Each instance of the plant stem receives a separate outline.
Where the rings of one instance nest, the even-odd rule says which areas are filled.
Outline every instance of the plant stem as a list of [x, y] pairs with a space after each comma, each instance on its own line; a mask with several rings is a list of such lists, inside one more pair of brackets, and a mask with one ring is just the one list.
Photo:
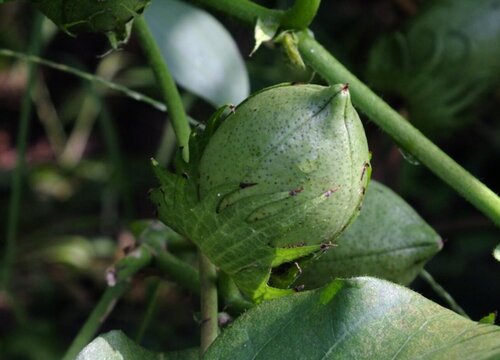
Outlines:
[[[156, 154], [155, 158], [159, 164], [165, 167], [168, 167], [175, 153], [176, 144], [176, 140], [175, 133], [173, 129], [172, 123], [166, 119], [164, 127], [158, 148]], [[188, 111], [196, 100], [195, 96], [189, 93], [185, 93], [182, 97], [184, 108]]]
[[324, 48], [313, 39], [305, 32], [300, 32], [299, 37], [299, 50], [303, 58], [311, 67], [331, 84], [348, 82], [354, 104], [362, 111], [375, 123], [394, 139], [397, 144], [417, 158], [421, 163], [425, 165], [439, 177], [469, 201], [498, 225], [500, 225], [500, 198], [491, 190], [458, 164], [446, 154], [386, 103], [350, 72]]
[[199, 259], [201, 290], [200, 296], [201, 300], [201, 331], [200, 356], [202, 356], [218, 335], [218, 301], [216, 273], [216, 268], [204, 254], [199, 250]]
[[123, 295], [130, 285], [124, 281], [112, 287], [108, 287], [91, 313], [66, 352], [62, 360], [74, 360], [78, 354], [92, 339], [100, 326], [111, 312], [119, 298]]
[[239, 315], [244, 312], [251, 308], [254, 304], [244, 299], [236, 285], [229, 275], [222, 272], [220, 272], [218, 280], [219, 292], [224, 301], [225, 306], [223, 311], [227, 311], [233, 315]]
[[291, 8], [287, 10], [282, 18], [281, 23], [281, 27], [288, 29], [303, 30], [307, 28], [311, 23], [316, 15], [321, 2], [321, 0], [296, 0], [294, 4]]
[[[12, 269], [15, 257], [16, 249], [16, 241], [19, 219], [22, 190], [22, 186], [23, 174], [25, 170], [25, 157], [28, 140], [30, 118], [32, 113], [31, 92], [34, 86], [37, 66], [32, 63], [28, 63], [28, 71], [26, 88], [22, 100], [17, 140], [16, 165], [11, 181], [11, 187], [12, 191], [9, 203], [6, 231], [5, 250], [1, 278], [1, 285], [6, 291], [9, 287]], [[28, 51], [31, 54], [39, 54], [42, 46], [42, 28], [44, 16], [36, 12], [31, 35]]]
[[148, 303], [146, 307], [146, 311], [142, 320], [139, 326], [134, 341], [139, 344], [140, 344], [147, 328], [148, 327], [155, 312], [159, 296], [162, 283], [160, 279], [156, 278], [152, 282], [148, 298]]
[[449, 306], [452, 310], [461, 315], [469, 319], [470, 319], [466, 313], [458, 304], [448, 292], [433, 278], [431, 274], [424, 269], [422, 269], [418, 275], [427, 282], [432, 288]]
[[68, 73], [88, 81], [101, 84], [110, 89], [120, 92], [134, 100], [144, 102], [152, 106], [156, 109], [163, 112], [167, 111], [165, 104], [149, 97], [139, 92], [132, 90], [125, 86], [107, 80], [103, 78], [87, 72], [79, 70], [79, 69], [62, 64], [38, 57], [39, 56], [28, 55], [14, 51], [13, 50], [0, 48], [0, 56], [4, 56], [24, 60], [31, 63], [43, 65], [62, 72]]
[[160, 50], [153, 37], [143, 16], [139, 16], [134, 20], [134, 25], [145, 54], [148, 59], [154, 73], [168, 109], [172, 123], [177, 139], [179, 145], [182, 150], [183, 159], [187, 162], [189, 161], [189, 139], [191, 131], [186, 113], [185, 113], [182, 101], [173, 78], [161, 54]]
[[129, 287], [132, 276], [151, 263], [152, 257], [152, 253], [146, 245], [142, 245], [120, 261], [115, 265], [115, 272], [108, 272], [108, 284], [110, 285], [102, 296], [99, 302], [95, 307], [78, 333], [64, 356], [63, 360], [71, 360], [75, 359], [77, 355], [92, 338], [100, 326], [106, 319], [113, 309], [116, 303]]
[[198, 271], [188, 264], [179, 259], [165, 250], [161, 249], [162, 250], [155, 250], [155, 266], [165, 275], [175, 280], [179, 285], [196, 294], [200, 294], [200, 279]]
[[275, 19], [275, 22], [280, 23], [282, 17], [284, 13], [283, 11], [271, 9], [265, 7], [257, 4], [252, 1], [246, 0], [190, 0], [191, 2], [212, 8], [234, 17], [253, 26], [255, 25], [258, 18], [263, 19]]

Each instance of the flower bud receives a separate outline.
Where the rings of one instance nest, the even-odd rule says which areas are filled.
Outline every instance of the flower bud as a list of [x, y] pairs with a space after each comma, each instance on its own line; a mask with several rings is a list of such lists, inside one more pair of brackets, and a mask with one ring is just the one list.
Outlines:
[[154, 191], [152, 197], [159, 205], [159, 215], [162, 220], [194, 241], [215, 265], [232, 277], [241, 290], [255, 302], [290, 293], [294, 290], [271, 288], [268, 283], [272, 269], [308, 256], [322, 249], [343, 232], [358, 213], [370, 175], [369, 156], [365, 134], [359, 118], [350, 101], [347, 85], [325, 87], [314, 85], [279, 85], [254, 94], [237, 107], [219, 126], [202, 152], [195, 178], [189, 177], [180, 183], [166, 173], [160, 174], [161, 182], [173, 184]]

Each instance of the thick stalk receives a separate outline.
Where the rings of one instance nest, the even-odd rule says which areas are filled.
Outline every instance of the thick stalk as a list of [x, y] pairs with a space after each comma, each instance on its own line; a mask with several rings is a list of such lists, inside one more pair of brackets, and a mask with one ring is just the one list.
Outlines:
[[160, 50], [153, 37], [143, 16], [138, 16], [134, 22], [135, 29], [141, 43], [144, 52], [156, 77], [158, 85], [164, 98], [179, 145], [182, 150], [183, 159], [187, 162], [189, 161], [189, 139], [191, 131], [181, 98], [173, 78], [161, 54]]
[[155, 255], [155, 266], [164, 275], [170, 279], [172, 279], [181, 286], [195, 294], [200, 294], [200, 279], [198, 271], [188, 264], [179, 259], [167, 251], [157, 249]]
[[[19, 219], [22, 190], [22, 185], [23, 175], [25, 168], [25, 157], [28, 140], [29, 126], [30, 118], [32, 113], [31, 92], [34, 85], [37, 66], [33, 63], [28, 63], [28, 71], [26, 89], [23, 95], [20, 114], [19, 127], [17, 139], [16, 164], [11, 182], [11, 187], [12, 191], [9, 203], [5, 242], [5, 247], [3, 261], [3, 265], [1, 271], [1, 287], [8, 290], [10, 283], [11, 274], [16, 252], [16, 241]], [[42, 26], [44, 17], [40, 14], [36, 13], [31, 34], [30, 42], [28, 50], [30, 54], [37, 55], [40, 53], [42, 45]]]
[[129, 287], [130, 281], [133, 275], [150, 264], [153, 255], [147, 246], [142, 245], [126, 257], [120, 260], [115, 266], [114, 272], [108, 272], [108, 282], [109, 286], [83, 325], [64, 356], [63, 360], [70, 360], [75, 359], [77, 355], [83, 348], [93, 337], [100, 326], [106, 319], [113, 309], [116, 303]]
[[302, 30], [306, 29], [311, 23], [316, 15], [321, 2], [321, 0], [296, 0], [294, 4], [290, 9], [286, 11], [281, 21], [281, 27], [285, 29], [289, 29]]
[[212, 8], [234, 17], [253, 26], [255, 25], [258, 18], [263, 19], [274, 19], [279, 24], [284, 11], [271, 9], [265, 7], [248, 0], [204, 0], [190, 0], [190, 1], [200, 5]]
[[201, 332], [200, 357], [201, 357], [218, 335], [218, 301], [216, 273], [216, 268], [204, 254], [200, 250], [199, 255], [199, 259], [201, 290], [200, 296], [201, 302]]
[[394, 139], [401, 148], [414, 156], [423, 164], [491, 219], [500, 226], [500, 198], [491, 190], [462, 167], [427, 138], [348, 70], [323, 47], [305, 32], [300, 32], [299, 37], [299, 50], [305, 62], [330, 83], [348, 83], [354, 105], [362, 111], [375, 123]]

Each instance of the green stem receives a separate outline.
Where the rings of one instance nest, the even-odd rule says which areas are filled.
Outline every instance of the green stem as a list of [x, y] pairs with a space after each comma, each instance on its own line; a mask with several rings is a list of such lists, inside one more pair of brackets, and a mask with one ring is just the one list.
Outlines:
[[[11, 182], [11, 187], [12, 191], [9, 204], [6, 232], [6, 238], [2, 271], [1, 276], [1, 286], [5, 289], [9, 288], [12, 269], [15, 257], [16, 249], [16, 241], [19, 219], [22, 190], [22, 185], [23, 175], [25, 168], [25, 156], [28, 140], [29, 126], [30, 118], [32, 113], [31, 92], [34, 86], [35, 81], [36, 65], [32, 63], [28, 63], [28, 78], [25, 91], [22, 100], [18, 134], [17, 139], [16, 165]], [[37, 13], [34, 20], [28, 51], [31, 54], [39, 54], [42, 46], [42, 27], [44, 17]]]
[[201, 311], [201, 332], [200, 357], [202, 357], [205, 352], [218, 335], [218, 298], [217, 287], [216, 268], [204, 254], [200, 250], [199, 255], [200, 279], [201, 285], [200, 289]]
[[64, 356], [63, 360], [70, 360], [75, 359], [77, 355], [83, 348], [93, 337], [100, 326], [106, 319], [113, 309], [116, 303], [129, 287], [132, 276], [145, 267], [152, 261], [152, 254], [147, 246], [142, 245], [126, 257], [120, 260], [115, 266], [115, 272], [108, 272], [108, 282], [110, 285], [102, 296], [99, 302], [94, 308], [92, 312], [83, 325]]
[[263, 19], [275, 19], [276, 23], [280, 23], [284, 12], [279, 10], [270, 9], [248, 0], [190, 0], [191, 2], [212, 8], [234, 17], [253, 26], [255, 25], [258, 18]]
[[500, 198], [491, 190], [453, 160], [378, 96], [348, 70], [324, 48], [305, 32], [300, 32], [299, 37], [299, 50], [303, 58], [311, 67], [331, 84], [348, 82], [354, 104], [362, 111], [375, 123], [394, 139], [396, 143], [419, 160], [423, 164], [491, 219], [500, 226]]
[[173, 78], [170, 73], [168, 68], [162, 56], [159, 48], [153, 37], [143, 16], [139, 16], [134, 20], [135, 29], [139, 38], [145, 54], [149, 61], [158, 83], [168, 109], [173, 126], [179, 145], [182, 150], [183, 159], [187, 162], [189, 161], [189, 139], [191, 131], [186, 113], [185, 113], [181, 98]]
[[[176, 142], [175, 133], [173, 130], [172, 122], [166, 120], [158, 148], [156, 154], [155, 158], [161, 166], [168, 167], [172, 159], [175, 152]], [[184, 108], [188, 111], [196, 100], [195, 96], [189, 93], [185, 93], [182, 97]]]
[[230, 277], [230, 276], [222, 272], [220, 272], [218, 280], [219, 292], [224, 301], [225, 306], [224, 310], [236, 316], [244, 312], [253, 307], [253, 303], [250, 302], [244, 299], [235, 283]]
[[159, 250], [155, 250], [155, 267], [159, 270], [166, 276], [173, 279], [184, 288], [196, 294], [200, 294], [200, 280], [198, 271], [188, 264], [166, 251], [157, 249]]
[[291, 8], [286, 11], [281, 21], [281, 27], [287, 29], [303, 30], [307, 28], [311, 23], [316, 15], [321, 2], [321, 0], [296, 0], [294, 4]]
[[107, 80], [103, 78], [90, 73], [85, 72], [73, 67], [62, 64], [38, 57], [39, 56], [28, 55], [14, 51], [13, 50], [0, 48], [0, 56], [4, 56], [27, 61], [31, 63], [38, 64], [63, 72], [70, 74], [91, 82], [101, 84], [110, 89], [120, 92], [134, 100], [144, 102], [163, 112], [167, 111], [165, 104], [149, 97], [139, 92], [132, 90], [127, 87]]
[[433, 278], [431, 274], [424, 269], [422, 269], [418, 275], [427, 282], [432, 288], [449, 306], [452, 310], [461, 315], [465, 317], [470, 319], [466, 313], [458, 304], [448, 292]]
[[94, 307], [92, 312], [87, 319], [85, 323], [80, 329], [77, 335], [68, 349], [62, 360], [74, 360], [78, 354], [92, 339], [100, 326], [105, 320], [114, 307], [119, 298], [125, 293], [129, 286], [129, 283], [123, 282], [112, 287], [108, 287], [95, 307]]
[[135, 341], [136, 343], [140, 344], [145, 332], [151, 321], [155, 312], [158, 301], [159, 296], [162, 283], [160, 279], [156, 278], [155, 277], [154, 282], [151, 286], [148, 297], [148, 303], [146, 307], [146, 311], [138, 329], [136, 334]]

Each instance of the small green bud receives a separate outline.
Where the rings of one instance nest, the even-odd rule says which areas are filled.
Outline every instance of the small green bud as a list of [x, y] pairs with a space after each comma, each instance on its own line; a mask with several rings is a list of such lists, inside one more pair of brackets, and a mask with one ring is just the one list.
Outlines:
[[254, 94], [237, 107], [219, 126], [207, 126], [216, 129], [201, 153], [199, 164], [189, 164], [184, 178], [155, 169], [163, 186], [152, 192], [152, 199], [157, 203], [160, 219], [195, 242], [216, 266], [233, 278], [238, 287], [255, 302], [294, 292], [290, 290], [270, 287], [268, 283], [273, 269], [319, 252], [344, 231], [358, 213], [370, 175], [369, 156], [365, 134], [359, 118], [351, 103], [348, 88], [344, 85], [325, 87], [313, 85], [279, 85]]

